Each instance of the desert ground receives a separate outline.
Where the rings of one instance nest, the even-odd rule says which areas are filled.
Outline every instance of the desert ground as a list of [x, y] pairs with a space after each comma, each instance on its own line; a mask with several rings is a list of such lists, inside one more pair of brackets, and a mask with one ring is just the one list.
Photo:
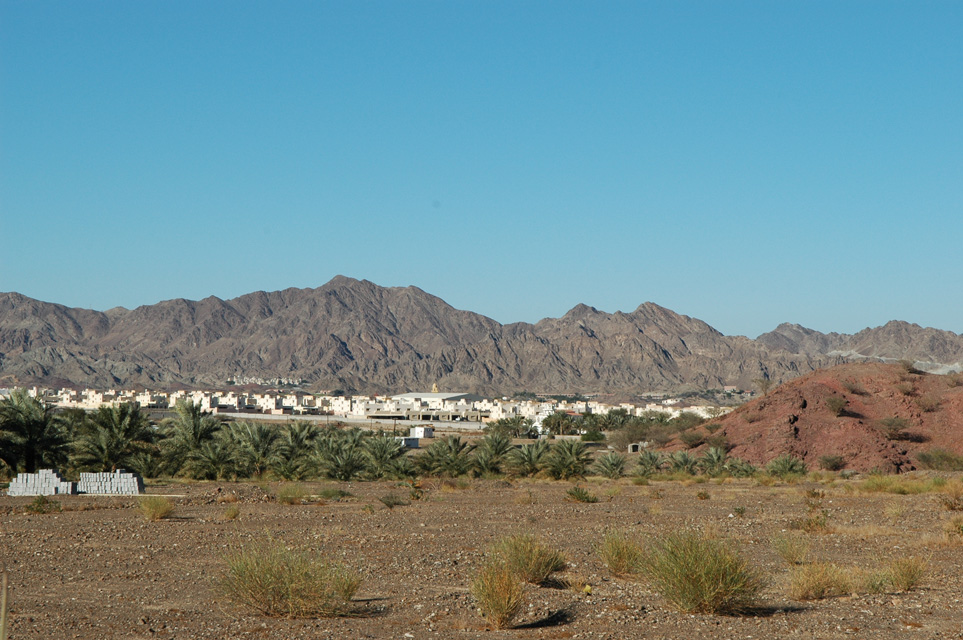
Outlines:
[[[953, 516], [934, 493], [903, 495], [863, 491], [865, 478], [835, 479], [829, 474], [795, 483], [763, 483], [750, 479], [700, 482], [667, 480], [640, 485], [629, 479], [581, 481], [581, 486], [601, 499], [596, 503], [572, 502], [566, 494], [573, 483], [535, 480], [433, 480], [420, 483], [420, 499], [389, 509], [379, 499], [390, 493], [409, 498], [410, 487], [398, 482], [305, 483], [302, 489], [313, 496], [337, 487], [351, 495], [338, 499], [310, 499], [303, 504], [284, 504], [276, 499], [280, 484], [231, 483], [151, 484], [147, 494], [170, 495], [175, 508], [169, 518], [151, 523], [139, 513], [135, 497], [57, 496], [60, 511], [30, 513], [31, 498], [0, 497], [0, 557], [10, 576], [10, 638], [145, 638], [686, 638], [963, 638], [963, 545], [944, 530]], [[735, 547], [768, 579], [757, 608], [742, 616], [679, 613], [642, 578], [613, 578], [598, 554], [596, 546], [606, 531], [625, 530], [645, 545], [673, 530], [699, 529]], [[358, 571], [363, 577], [352, 616], [329, 619], [266, 618], [229, 601], [217, 587], [227, 551], [266, 536], [315, 550]], [[525, 586], [526, 601], [511, 630], [491, 631], [468, 589], [492, 542], [513, 533], [530, 533], [565, 552], [569, 566], [550, 587]], [[796, 600], [789, 596], [790, 566], [773, 550], [772, 539], [800, 526], [813, 513], [826, 518], [813, 530], [793, 532], [811, 542], [808, 562], [824, 561], [872, 572], [900, 555], [924, 558], [930, 568], [921, 585], [910, 591], [859, 592], [815, 600]], [[234, 506], [239, 513], [235, 519], [224, 515]]]

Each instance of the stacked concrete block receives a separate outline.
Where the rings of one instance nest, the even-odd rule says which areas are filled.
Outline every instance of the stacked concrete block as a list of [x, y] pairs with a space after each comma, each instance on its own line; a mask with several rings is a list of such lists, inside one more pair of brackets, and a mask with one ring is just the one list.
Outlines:
[[64, 480], [57, 471], [50, 469], [44, 469], [36, 473], [20, 473], [8, 486], [8, 496], [33, 496], [66, 495], [75, 493], [75, 483]]
[[134, 495], [144, 492], [144, 483], [142, 478], [139, 474], [122, 470], [118, 470], [114, 472], [92, 473], [81, 473], [77, 488], [78, 493], [89, 494], [111, 494]]

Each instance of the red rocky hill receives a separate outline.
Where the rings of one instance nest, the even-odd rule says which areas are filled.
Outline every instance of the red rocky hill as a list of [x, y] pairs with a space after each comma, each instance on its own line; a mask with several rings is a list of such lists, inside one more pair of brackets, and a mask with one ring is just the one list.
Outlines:
[[718, 422], [723, 426], [716, 434], [723, 434], [731, 447], [730, 454], [760, 465], [786, 453], [803, 458], [811, 469], [818, 469], [821, 456], [844, 456], [846, 468], [857, 470], [907, 471], [918, 467], [917, 453], [934, 449], [944, 449], [963, 456], [963, 376], [926, 374], [900, 364], [859, 363], [842, 365], [816, 371], [782, 384], [763, 397], [742, 406]]

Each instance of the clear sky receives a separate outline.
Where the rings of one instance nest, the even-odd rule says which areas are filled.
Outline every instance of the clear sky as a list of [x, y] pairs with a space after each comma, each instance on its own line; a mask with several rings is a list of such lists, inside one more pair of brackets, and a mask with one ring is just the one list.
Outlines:
[[0, 0], [0, 290], [87, 308], [133, 307], [172, 298], [233, 297], [256, 290], [320, 286], [338, 273], [388, 286], [415, 285], [451, 303], [508, 323], [561, 315], [580, 301], [612, 313], [650, 301], [705, 321], [727, 334], [758, 335], [787, 320], [823, 331], [851, 332], [899, 319], [963, 333], [963, 1], [908, 1], [542, 1], [95, 1]]

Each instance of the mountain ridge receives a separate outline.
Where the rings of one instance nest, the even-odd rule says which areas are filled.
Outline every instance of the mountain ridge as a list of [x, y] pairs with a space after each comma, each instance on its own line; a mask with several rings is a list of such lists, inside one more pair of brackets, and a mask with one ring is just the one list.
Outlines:
[[580, 303], [559, 318], [503, 324], [478, 313], [458, 309], [417, 287], [382, 287], [370, 281], [337, 276], [320, 287], [251, 292], [225, 301], [212, 295], [197, 301], [178, 298], [130, 309], [116, 308], [103, 312], [38, 301], [18, 293], [0, 293], [0, 385], [65, 383], [74, 386], [113, 387], [222, 386], [234, 376], [304, 379], [310, 388], [382, 393], [414, 388], [440, 387], [492, 394], [535, 389], [563, 393], [668, 391], [733, 386], [750, 388], [758, 377], [781, 381], [850, 359], [911, 359], [951, 369], [963, 360], [963, 335], [896, 321], [851, 335], [820, 332], [786, 322], [755, 339], [725, 335], [703, 321], [645, 301], [633, 311], [608, 313]]

